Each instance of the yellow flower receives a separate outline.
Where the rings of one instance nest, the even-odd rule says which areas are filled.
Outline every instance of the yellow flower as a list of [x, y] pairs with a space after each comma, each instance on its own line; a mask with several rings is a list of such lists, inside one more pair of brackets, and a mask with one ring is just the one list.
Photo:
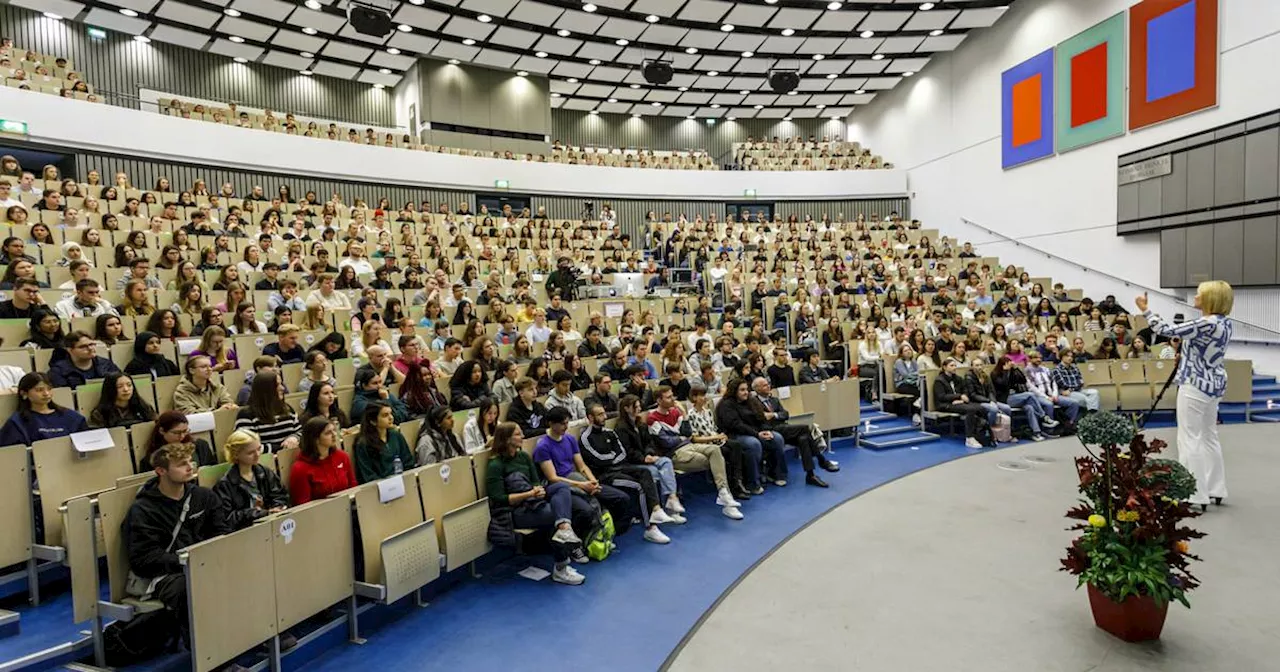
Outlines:
[[1189, 552], [1189, 543], [1186, 541], [1179, 541], [1176, 545], [1177, 550], [1182, 553], [1185, 554]]
[[1094, 514], [1088, 517], [1088, 523], [1092, 526], [1096, 528], [1100, 528], [1106, 526], [1107, 523], [1106, 518], [1098, 514]]
[[1141, 517], [1137, 511], [1123, 510], [1116, 514], [1117, 519], [1123, 522], [1136, 522]]
[[1119, 458], [1124, 459], [1131, 459], [1131, 455], [1128, 453], [1122, 453], [1118, 455]]

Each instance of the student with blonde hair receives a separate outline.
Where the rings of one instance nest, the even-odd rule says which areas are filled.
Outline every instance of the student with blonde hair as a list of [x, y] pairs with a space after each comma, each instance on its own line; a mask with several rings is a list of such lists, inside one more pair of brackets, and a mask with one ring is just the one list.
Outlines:
[[224, 458], [231, 466], [213, 488], [221, 503], [221, 508], [230, 530], [239, 530], [250, 526], [259, 519], [286, 509], [288, 502], [288, 496], [274, 470], [261, 465], [262, 444], [257, 434], [248, 430], [242, 429], [232, 432], [223, 443]]

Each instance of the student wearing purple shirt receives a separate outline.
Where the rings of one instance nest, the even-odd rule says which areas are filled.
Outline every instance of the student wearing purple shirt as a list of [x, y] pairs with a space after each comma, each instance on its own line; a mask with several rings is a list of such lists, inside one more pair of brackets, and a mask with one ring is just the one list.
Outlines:
[[533, 453], [533, 460], [549, 484], [564, 483], [574, 488], [576, 493], [595, 497], [612, 516], [616, 534], [622, 534], [629, 528], [632, 520], [639, 515], [629, 495], [618, 488], [600, 483], [582, 459], [577, 439], [567, 432], [570, 414], [566, 408], [558, 407], [548, 410], [545, 417], [547, 433], [538, 440]]

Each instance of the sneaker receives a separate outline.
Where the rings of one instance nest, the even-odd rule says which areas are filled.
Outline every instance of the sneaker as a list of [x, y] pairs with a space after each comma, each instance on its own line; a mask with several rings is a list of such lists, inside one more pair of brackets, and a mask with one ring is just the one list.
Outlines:
[[680, 525], [687, 523], [687, 518], [680, 514], [672, 513], [668, 513], [667, 515], [671, 523], [675, 524]]
[[913, 425], [918, 426], [922, 425], [922, 420], [921, 415], [917, 413], [912, 416], [912, 421]]
[[649, 515], [649, 522], [652, 524], [661, 524], [674, 522], [671, 516], [666, 513], [662, 508], [657, 508]]
[[787, 485], [787, 481], [783, 479], [775, 479], [773, 482], [774, 485], [780, 487], [784, 487]]
[[565, 571], [570, 574], [574, 576], [581, 577], [585, 579], [585, 575], [582, 574], [575, 569], [570, 563], [565, 566]]
[[587, 564], [590, 560], [580, 545], [572, 549], [570, 553], [571, 555], [571, 560], [579, 564]]
[[1050, 428], [1057, 427], [1060, 423], [1048, 415], [1040, 419], [1040, 424], [1045, 427]]
[[722, 506], [722, 514], [727, 517], [734, 520], [741, 520], [745, 517], [738, 508], [733, 506]]
[[965, 440], [965, 444], [967, 448], [974, 449], [980, 449], [984, 447], [976, 438], [970, 437]]
[[581, 544], [581, 540], [572, 529], [570, 526], [563, 528], [557, 528], [556, 532], [553, 534], [552, 541], [556, 543], [577, 545]]
[[727, 488], [721, 488], [718, 492], [716, 502], [717, 505], [721, 506], [737, 508], [741, 506], [741, 505], [732, 495]]
[[765, 490], [762, 485], [758, 485], [750, 490], [750, 495], [754, 496], [758, 496], [763, 494]]
[[685, 509], [679, 500], [677, 496], [674, 494], [668, 497], [665, 508], [673, 513], [680, 514], [684, 513]]
[[552, 580], [555, 582], [570, 585], [580, 585], [585, 581], [585, 577], [577, 572], [570, 566], [566, 564], [565, 566], [555, 568], [552, 573]]
[[1038, 442], [1044, 441], [1046, 437], [1042, 434], [1036, 434], [1031, 437], [1031, 441]]
[[670, 543], [670, 538], [663, 533], [657, 526], [651, 526], [646, 529], [643, 535], [643, 539], [646, 541], [657, 544], [666, 544]]

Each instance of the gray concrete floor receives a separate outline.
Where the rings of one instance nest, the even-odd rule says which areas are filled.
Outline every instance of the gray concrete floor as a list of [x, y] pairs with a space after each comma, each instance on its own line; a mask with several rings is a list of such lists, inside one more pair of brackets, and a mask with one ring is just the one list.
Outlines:
[[[1247, 672], [1280, 669], [1280, 499], [1275, 494], [1280, 475], [1280, 433], [1270, 424], [1222, 426], [1227, 455], [1228, 503], [1191, 522], [1210, 536], [1193, 543], [1193, 551], [1205, 560], [1192, 568], [1203, 584], [1190, 595], [1192, 610], [1172, 604], [1160, 643], [1128, 645], [1094, 627], [1084, 589], [1075, 590], [1075, 578], [1056, 568], [1070, 537], [1063, 514], [1076, 499], [1073, 457], [1083, 451], [1074, 439], [1048, 441], [953, 461], [883, 486], [841, 506], [785, 544], [739, 584], [694, 633], [669, 668], [674, 671], [839, 670], [914, 672], [1022, 672], [1159, 670], [1163, 672]], [[998, 468], [999, 462], [1024, 460], [1028, 456], [1046, 456], [1056, 460], [1019, 473]], [[1173, 429], [1152, 431], [1173, 445]], [[1171, 444], [1166, 456], [1177, 457]]]

